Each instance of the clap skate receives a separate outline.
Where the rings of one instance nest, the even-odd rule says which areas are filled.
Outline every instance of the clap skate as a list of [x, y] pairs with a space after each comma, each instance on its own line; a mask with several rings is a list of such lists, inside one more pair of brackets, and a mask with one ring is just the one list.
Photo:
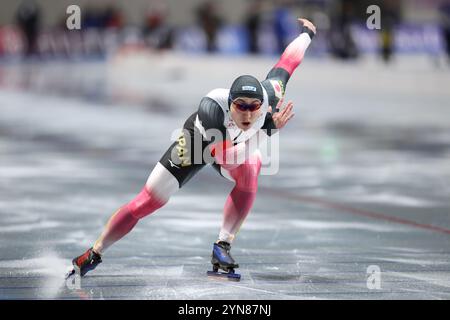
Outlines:
[[[240, 281], [241, 275], [236, 273], [234, 269], [239, 267], [239, 265], [235, 263], [234, 259], [230, 256], [230, 249], [231, 247], [229, 243], [222, 241], [214, 244], [213, 249], [211, 262], [213, 266], [213, 271], [207, 271], [207, 275], [211, 277], [227, 279], [233, 281]], [[221, 269], [226, 272], [220, 272], [219, 269]]]
[[66, 279], [73, 275], [77, 274], [83, 277], [87, 272], [92, 270], [96, 268], [98, 264], [102, 262], [101, 256], [93, 251], [93, 248], [90, 248], [83, 254], [77, 257], [72, 260], [73, 269], [67, 272], [65, 277]]

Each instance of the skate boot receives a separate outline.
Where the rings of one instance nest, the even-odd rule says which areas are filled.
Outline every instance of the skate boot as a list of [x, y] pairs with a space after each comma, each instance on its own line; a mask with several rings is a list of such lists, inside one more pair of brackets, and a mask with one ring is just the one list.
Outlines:
[[[213, 249], [211, 262], [213, 266], [213, 271], [207, 271], [208, 276], [223, 278], [230, 280], [239, 281], [241, 276], [236, 273], [234, 269], [240, 266], [234, 262], [236, 261], [231, 257], [230, 252], [231, 247], [229, 243], [222, 241], [214, 244]], [[220, 272], [219, 269], [221, 269], [226, 272]]]
[[93, 251], [93, 248], [90, 248], [83, 254], [77, 257], [72, 260], [73, 269], [66, 274], [66, 278], [67, 278], [75, 274], [82, 276], [84, 276], [87, 272], [92, 270], [96, 268], [98, 264], [102, 263], [101, 256]]

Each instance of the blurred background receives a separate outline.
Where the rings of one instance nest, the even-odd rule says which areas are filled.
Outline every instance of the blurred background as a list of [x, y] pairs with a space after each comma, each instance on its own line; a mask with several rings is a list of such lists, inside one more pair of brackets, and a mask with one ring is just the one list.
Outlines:
[[[2, 59], [22, 57], [33, 57], [41, 59], [62, 58], [68, 59], [102, 57], [115, 55], [125, 50], [172, 50], [185, 53], [256, 54], [276, 54], [297, 34], [297, 17], [307, 17], [317, 25], [320, 37], [314, 42], [311, 55], [329, 55], [344, 59], [351, 59], [367, 53], [380, 53], [387, 62], [393, 54], [416, 53], [438, 55], [447, 52], [449, 33], [449, 3], [445, 0], [363, 0], [357, 1], [339, 0], [231, 0], [226, 2], [198, 0], [177, 1], [173, 0], [135, 0], [128, 2], [124, 0], [74, 1], [31, 0], [15, 1], [4, 0], [0, 14], [0, 55]], [[382, 30], [375, 32], [366, 27], [367, 14], [366, 9], [371, 5], [378, 5], [382, 12]], [[69, 15], [65, 10], [72, 4], [78, 5], [81, 10], [81, 31], [67, 31], [66, 22]]]
[[[6, 0], [1, 3], [0, 20], [0, 86], [12, 88], [24, 87], [45, 92], [61, 93], [83, 98], [93, 98], [118, 102], [123, 99], [128, 103], [145, 104], [150, 100], [165, 100], [150, 93], [149, 69], [173, 80], [183, 77], [183, 71], [196, 60], [203, 66], [213, 59], [220, 61], [236, 61], [240, 59], [275, 61], [288, 43], [299, 34], [298, 17], [307, 17], [315, 23], [319, 33], [308, 50], [308, 58], [329, 61], [354, 62], [353, 66], [369, 60], [386, 65], [418, 59], [428, 67], [447, 70], [450, 59], [450, 3], [446, 0], [363, 0], [359, 1], [339, 0], [242, 0], [218, 1], [190, 0], [184, 1], [166, 0], [122, 0], [76, 1], [28, 0], [18, 1]], [[375, 3], [381, 10], [381, 29], [370, 30], [366, 24], [370, 15], [366, 9]], [[72, 3], [80, 8], [80, 29], [68, 30], [67, 24], [73, 11], [66, 11]], [[87, 66], [99, 70], [87, 73], [82, 70]]]
[[[288, 43], [300, 33], [297, 17], [308, 17], [318, 28], [303, 62], [288, 83], [286, 97], [294, 102], [296, 114], [280, 135], [280, 168], [277, 175], [261, 177], [258, 197], [233, 249], [244, 275], [242, 289], [198, 283], [198, 277], [209, 265], [209, 248], [220, 227], [222, 206], [231, 185], [210, 169], [203, 170], [157, 214], [139, 223], [133, 233], [111, 249], [110, 259], [100, 272], [121, 274], [124, 269], [138, 280], [135, 294], [117, 286], [117, 277], [89, 278], [104, 297], [202, 298], [220, 297], [227, 292], [238, 298], [293, 298], [315, 296], [319, 298], [449, 298], [450, 198], [450, 1], [440, 0], [234, 0], [220, 1], [188, 0], [1, 0], [0, 7], [0, 273], [0, 298], [71, 297], [71, 293], [48, 292], [43, 288], [47, 276], [64, 273], [47, 267], [57, 258], [61, 266], [90, 246], [111, 214], [140, 190], [151, 170], [172, 141], [173, 134], [196, 109], [201, 98], [215, 87], [228, 88], [235, 77], [246, 73], [264, 79]], [[386, 277], [381, 291], [368, 291], [365, 281], [366, 262], [380, 266]], [[68, 5], [80, 7], [81, 21], [80, 30], [67, 29]], [[370, 30], [367, 25], [369, 5], [380, 7], [381, 29]], [[254, 254], [259, 254], [273, 265], [256, 264]], [[177, 238], [190, 239], [180, 244]], [[157, 291], [150, 288], [156, 280]]]
[[[113, 68], [131, 68], [144, 69], [157, 60], [162, 61], [171, 57], [183, 59], [198, 57], [218, 57], [228, 59], [244, 58], [257, 59], [262, 57], [275, 59], [299, 32], [297, 17], [307, 17], [317, 25], [318, 34], [308, 51], [308, 57], [340, 61], [357, 61], [369, 58], [376, 59], [387, 65], [407, 57], [423, 57], [431, 67], [446, 68], [450, 59], [450, 3], [446, 0], [363, 0], [359, 1], [339, 0], [243, 0], [218, 1], [192, 0], [183, 1], [167, 0], [134, 0], [130, 2], [123, 0], [76, 1], [28, 0], [18, 1], [6, 0], [1, 3], [0, 20], [0, 62], [3, 70], [0, 76], [0, 85], [4, 87], [19, 87], [25, 85], [31, 88], [49, 91], [69, 91], [81, 96], [105, 95], [111, 76], [92, 84], [92, 78], [97, 79], [98, 73], [90, 74], [85, 82], [78, 67], [62, 75], [55, 70], [42, 79], [40, 68], [52, 68], [51, 64], [72, 66], [77, 62], [81, 66], [88, 62]], [[375, 3], [381, 10], [381, 29], [370, 30], [366, 24], [370, 15], [366, 9]], [[80, 29], [68, 30], [67, 22], [73, 11], [67, 12], [67, 8], [74, 3], [80, 10]], [[128, 82], [123, 85], [133, 91], [128, 98], [141, 101], [143, 92]], [[168, 62], [166, 76], [181, 77], [181, 71]], [[25, 65], [34, 67], [18, 73], [18, 69], [4, 68], [11, 65]], [[129, 94], [122, 86], [113, 89], [115, 95], [125, 96]], [[69, 87], [55, 79], [71, 77]], [[107, 82], [107, 88], [99, 88], [100, 82]]]

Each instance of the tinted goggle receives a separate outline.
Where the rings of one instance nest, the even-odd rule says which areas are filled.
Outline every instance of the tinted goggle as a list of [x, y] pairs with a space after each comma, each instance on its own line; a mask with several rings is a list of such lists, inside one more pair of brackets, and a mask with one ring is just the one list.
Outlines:
[[241, 100], [236, 100], [232, 102], [238, 110], [243, 112], [247, 111], [247, 110], [252, 112], [260, 109], [262, 102], [258, 101], [259, 102], [254, 102], [250, 104], [248, 104]]

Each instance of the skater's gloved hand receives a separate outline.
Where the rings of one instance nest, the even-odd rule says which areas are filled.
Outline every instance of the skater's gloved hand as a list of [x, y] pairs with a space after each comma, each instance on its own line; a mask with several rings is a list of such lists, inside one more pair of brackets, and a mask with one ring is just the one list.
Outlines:
[[[278, 103], [276, 109], [281, 111], [272, 114], [272, 118], [276, 128], [279, 129], [283, 128], [286, 124], [295, 114], [292, 110], [293, 110], [293, 102], [291, 101], [290, 100], [284, 108], [282, 108], [283, 101], [284, 103], [284, 98], [281, 98]], [[267, 112], [272, 113], [272, 108], [270, 105]]]
[[315, 35], [316, 33], [316, 28], [314, 24], [310, 21], [304, 18], [299, 18], [298, 21], [302, 23], [304, 27], [306, 27], [310, 29]]

